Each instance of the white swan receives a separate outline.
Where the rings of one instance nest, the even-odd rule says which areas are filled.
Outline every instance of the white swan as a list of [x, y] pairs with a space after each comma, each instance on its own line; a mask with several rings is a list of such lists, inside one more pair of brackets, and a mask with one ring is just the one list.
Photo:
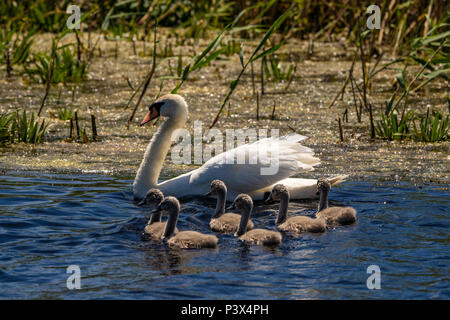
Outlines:
[[[188, 107], [184, 99], [178, 95], [170, 94], [162, 97], [149, 106], [149, 112], [141, 123], [142, 125], [160, 116], [167, 117], [167, 119], [153, 136], [146, 150], [133, 185], [133, 192], [135, 201], [141, 201], [150, 188], [159, 188], [164, 194], [177, 197], [203, 195], [209, 191], [211, 181], [215, 179], [221, 179], [228, 187], [227, 200], [232, 201], [239, 193], [246, 193], [256, 200], [264, 200], [264, 195], [271, 192], [274, 183], [282, 183], [288, 188], [292, 199], [311, 199], [317, 197], [316, 191], [317, 179], [288, 178], [300, 172], [311, 170], [320, 163], [319, 159], [313, 156], [314, 152], [310, 149], [297, 143], [307, 138], [297, 134], [293, 134], [277, 138], [265, 138], [251, 144], [243, 145], [218, 155], [210, 159], [201, 167], [164, 182], [158, 183], [158, 179], [165, 158], [170, 148], [174, 131], [184, 126], [188, 116]], [[250, 164], [247, 160], [245, 164], [229, 163], [223, 159], [235, 159], [243, 154], [247, 158], [259, 153], [255, 163]], [[277, 159], [279, 171], [271, 175], [261, 175], [261, 169], [270, 167]], [[346, 178], [345, 174], [328, 179], [333, 186], [341, 182]], [[264, 149], [273, 152], [265, 155], [259, 152]]]

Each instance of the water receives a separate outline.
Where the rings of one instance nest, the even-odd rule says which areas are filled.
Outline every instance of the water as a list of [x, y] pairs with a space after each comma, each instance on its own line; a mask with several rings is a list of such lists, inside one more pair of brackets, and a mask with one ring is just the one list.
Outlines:
[[[39, 299], [263, 299], [407, 299], [450, 299], [449, 203], [449, 191], [438, 185], [425, 186], [421, 189], [406, 183], [347, 182], [333, 189], [330, 196], [334, 203], [354, 206], [358, 211], [358, 220], [355, 225], [337, 228], [322, 235], [307, 234], [297, 238], [284, 236], [282, 245], [275, 249], [244, 245], [231, 235], [219, 235], [219, 248], [215, 250], [175, 250], [151, 241], [145, 243], [140, 237], [148, 218], [147, 210], [135, 206], [131, 200], [131, 180], [112, 176], [16, 173], [0, 176], [0, 299]], [[180, 230], [195, 230], [208, 233], [208, 222], [215, 202], [205, 199], [189, 199], [183, 202], [178, 226]], [[263, 206], [259, 203], [252, 218], [257, 227], [274, 228], [275, 206]], [[79, 265], [81, 272], [81, 290], [69, 290], [66, 286], [67, 275], [66, 270], [69, 265]], [[375, 264], [381, 268], [381, 290], [368, 290], [366, 283], [368, 266]], [[314, 213], [315, 202], [292, 203], [292, 211], [310, 214]]]

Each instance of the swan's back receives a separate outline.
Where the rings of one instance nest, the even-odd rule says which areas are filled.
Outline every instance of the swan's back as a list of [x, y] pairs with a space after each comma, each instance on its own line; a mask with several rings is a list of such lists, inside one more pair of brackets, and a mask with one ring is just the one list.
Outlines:
[[287, 232], [302, 233], [306, 232], [317, 233], [326, 232], [326, 227], [325, 220], [316, 218], [316, 219], [310, 217], [304, 216], [295, 216], [290, 218], [286, 221], [278, 226], [278, 229], [283, 232]]
[[324, 209], [317, 213], [316, 217], [320, 219], [321, 218], [326, 221], [327, 226], [346, 225], [352, 224], [356, 222], [356, 216], [357, 214], [355, 209], [351, 207], [330, 207], [325, 209]]
[[273, 246], [280, 245], [282, 241], [282, 235], [278, 232], [262, 229], [254, 229], [245, 233], [239, 237], [240, 240], [251, 243], [256, 245]]
[[216, 248], [217, 246], [218, 240], [216, 236], [203, 234], [199, 232], [193, 231], [183, 231], [177, 233], [173, 236], [168, 239], [168, 245], [175, 247], [188, 249], [189, 248]]
[[[297, 173], [313, 170], [313, 167], [320, 164], [320, 159], [314, 157], [314, 153], [311, 149], [298, 143], [307, 137], [296, 134], [291, 134], [286, 136], [269, 138], [262, 139], [250, 144], [246, 144], [220, 154], [210, 159], [201, 167], [193, 171], [189, 179], [190, 185], [198, 185], [209, 184], [211, 180], [216, 179], [222, 180], [227, 186], [229, 194], [228, 199], [234, 198], [238, 193], [255, 191], [265, 187], [271, 186], [281, 180], [289, 177]], [[239, 163], [241, 159], [245, 163]]]
[[[231, 213], [225, 213], [219, 217], [211, 219], [210, 224], [209, 224], [212, 231], [226, 233], [233, 233], [237, 231], [239, 227], [241, 217], [239, 214]], [[254, 228], [253, 222], [249, 219], [247, 226], [247, 231]]]

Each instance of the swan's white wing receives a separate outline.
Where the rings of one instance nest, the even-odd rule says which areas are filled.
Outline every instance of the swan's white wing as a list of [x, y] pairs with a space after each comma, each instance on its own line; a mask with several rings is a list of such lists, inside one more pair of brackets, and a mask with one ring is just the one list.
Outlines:
[[321, 161], [312, 155], [315, 153], [309, 148], [298, 143], [307, 138], [297, 134], [292, 134], [281, 137], [262, 139], [254, 143], [241, 146], [218, 155], [207, 161], [203, 166], [192, 172], [189, 183], [195, 185], [209, 184], [213, 179], [220, 179], [227, 185], [229, 192], [250, 192], [273, 184], [281, 180], [300, 172], [313, 170], [313, 166], [318, 165]]

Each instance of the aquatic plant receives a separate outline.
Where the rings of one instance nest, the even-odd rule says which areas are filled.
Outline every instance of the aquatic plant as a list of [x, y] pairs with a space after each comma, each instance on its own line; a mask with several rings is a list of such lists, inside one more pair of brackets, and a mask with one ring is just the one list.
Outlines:
[[15, 121], [16, 114], [14, 113], [9, 114], [7, 113], [3, 113], [5, 114], [0, 114], [0, 145], [3, 145], [7, 143], [11, 143], [13, 141], [15, 130]]
[[42, 32], [57, 32], [66, 24], [67, 17], [65, 10], [70, 2], [66, 0], [62, 1], [40, 0], [33, 1], [2, 1], [0, 4], [0, 24], [5, 24], [11, 22], [15, 24], [20, 24], [33, 27]]
[[41, 30], [48, 32], [57, 32], [65, 25], [67, 18], [65, 11], [70, 1], [60, 1], [58, 2], [42, 0], [38, 0], [33, 3], [29, 5], [29, 13], [25, 16], [30, 19], [33, 24], [34, 25]]
[[[377, 121], [376, 131], [378, 136], [390, 140], [396, 140], [398, 141], [406, 139], [423, 142], [434, 142], [445, 141], [449, 139], [449, 120], [450, 112], [445, 116], [437, 111], [431, 111], [429, 107], [425, 115], [419, 115], [413, 111], [409, 111], [403, 114], [399, 120], [396, 112], [393, 112], [388, 115], [384, 114], [381, 115], [381, 120]], [[417, 127], [416, 121], [420, 122]]]
[[274, 55], [268, 55], [267, 59], [263, 59], [263, 64], [265, 73], [268, 79], [274, 82], [288, 81], [290, 79], [295, 67], [294, 64], [290, 64], [286, 67], [282, 67], [280, 58]]
[[31, 114], [31, 116], [28, 121], [26, 111], [24, 110], [21, 117], [18, 111], [16, 113], [16, 124], [15, 128], [17, 136], [18, 142], [31, 143], [35, 144], [36, 143], [43, 143], [44, 135], [47, 129], [48, 124], [46, 124], [44, 118], [40, 123], [35, 117], [34, 111]]
[[230, 39], [232, 40], [228, 40], [225, 44], [222, 44], [223, 51], [226, 56], [231, 56], [235, 54], [239, 54], [240, 48], [240, 44], [236, 41], [234, 39]]
[[401, 116], [399, 120], [397, 115], [398, 114], [394, 112], [389, 115], [381, 114], [381, 120], [376, 122], [375, 130], [378, 136], [390, 140], [395, 140], [399, 141], [411, 136], [409, 128], [409, 124], [413, 119], [414, 115], [414, 111], [409, 111]]
[[27, 112], [24, 110], [21, 116], [18, 111], [12, 113], [0, 114], [0, 144], [12, 143], [16, 142], [32, 143], [34, 144], [43, 142], [44, 136], [48, 126], [43, 119], [41, 122], [35, 118], [34, 111], [31, 115], [30, 119], [27, 119]]
[[447, 12], [443, 19], [434, 25], [432, 21], [429, 21], [433, 28], [422, 37], [418, 37], [413, 40], [411, 46], [411, 50], [405, 60], [410, 63], [414, 62], [417, 64], [422, 66], [427, 69], [428, 73], [423, 73], [424, 78], [422, 82], [414, 88], [410, 89], [412, 93], [424, 87], [434, 80], [440, 78], [450, 84], [450, 78], [447, 76], [450, 71], [450, 51], [448, 50], [448, 46], [450, 35], [448, 28], [450, 21], [450, 12]]
[[[52, 45], [52, 51], [51, 55], [44, 53], [33, 54], [33, 58], [31, 62], [31, 66], [25, 66], [25, 73], [36, 82], [38, 78], [42, 84], [49, 82], [54, 84], [61, 83], [67, 84], [68, 83], [80, 83], [87, 75], [88, 70], [86, 61], [79, 61], [74, 50], [73, 52], [68, 45], [58, 48]], [[49, 72], [53, 63], [52, 73]]]
[[[347, 82], [351, 83], [355, 108], [359, 121], [361, 116], [356, 103], [355, 86], [359, 95], [359, 102], [369, 114], [371, 139], [377, 135], [390, 140], [402, 140], [406, 138], [413, 138], [408, 127], [410, 121], [415, 118], [414, 112], [406, 112], [409, 108], [409, 95], [425, 86], [439, 77], [448, 82], [449, 78], [446, 74], [449, 70], [450, 56], [447, 51], [449, 31], [443, 31], [450, 15], [446, 14], [442, 21], [433, 26], [431, 30], [422, 37], [415, 38], [406, 55], [388, 63], [376, 70], [383, 54], [379, 55], [373, 68], [369, 70], [368, 65], [371, 55], [371, 34], [373, 39], [373, 30], [361, 31], [361, 21], [358, 25], [359, 38], [356, 44], [361, 62], [362, 78], [362, 89], [360, 90], [357, 83], [353, 87], [353, 63], [349, 71], [349, 75], [346, 79], [340, 92], [334, 98], [329, 107], [333, 105], [339, 95], [343, 95]], [[372, 105], [368, 99], [368, 92], [372, 87], [372, 79], [379, 72], [396, 64], [401, 64], [400, 72], [395, 75], [396, 90], [392, 95], [389, 101], [385, 103], [385, 111], [375, 127], [373, 120]], [[418, 64], [421, 68], [413, 73], [412, 78], [408, 77], [408, 68]], [[397, 115], [392, 113], [399, 112], [400, 104], [404, 104], [400, 121]], [[423, 80], [419, 85], [415, 83]]]
[[[413, 40], [410, 48], [405, 56], [388, 63], [376, 71], [369, 73], [372, 77], [377, 73], [394, 64], [402, 63], [401, 72], [395, 75], [395, 83], [401, 93], [394, 93], [387, 105], [386, 114], [392, 112], [398, 108], [401, 102], [403, 102], [405, 110], [408, 106], [408, 98], [410, 94], [424, 88], [434, 80], [440, 78], [449, 83], [450, 79], [447, 75], [450, 71], [450, 55], [448, 48], [450, 33], [447, 29], [450, 18], [450, 13], [447, 13], [435, 26], [431, 20], [432, 29], [426, 33], [424, 37], [417, 37]], [[407, 69], [412, 66], [417, 66], [421, 66], [419, 71], [415, 73], [410, 81], [407, 80]], [[423, 80], [417, 85], [413, 85], [418, 81]]]
[[[205, 36], [210, 31], [224, 28], [247, 6], [247, 12], [242, 16], [240, 35], [254, 37], [253, 33], [246, 32], [246, 26], [259, 24], [265, 26], [269, 26], [292, 5], [296, 12], [282, 28], [281, 32], [291, 35], [301, 36], [312, 33], [317, 41], [321, 41], [343, 36], [355, 40], [358, 36], [356, 25], [359, 17], [367, 16], [366, 9], [370, 2], [346, 1], [312, 1], [260, 0], [251, 2], [251, 7], [247, 2], [240, 0], [235, 2], [224, 0], [209, 1], [205, 0], [189, 0], [177, 1], [157, 0], [149, 1], [135, 0], [115, 1], [94, 0], [81, 2], [83, 11], [98, 10], [90, 21], [90, 27], [123, 34], [141, 28], [147, 31], [151, 29], [156, 18], [158, 25], [183, 29], [185, 37], [197, 38]], [[391, 43], [396, 53], [408, 48], [412, 41], [419, 35], [425, 35], [433, 26], [434, 21], [439, 21], [448, 11], [448, 4], [444, 1], [399, 1], [384, 0], [376, 2], [381, 10], [381, 26], [370, 39], [370, 47]], [[34, 26], [41, 32], [59, 32], [66, 22], [67, 16], [65, 10], [71, 1], [66, 0], [36, 0], [34, 1], [1, 1], [0, 6], [0, 25], [4, 25], [12, 19], [15, 24]]]
[[414, 136], [414, 140], [418, 141], [427, 142], [435, 142], [444, 141], [449, 139], [449, 113], [445, 117], [437, 111], [430, 113], [430, 108], [427, 108], [427, 113], [419, 118], [419, 126], [417, 129], [415, 120], [415, 118], [413, 122]]
[[35, 32], [32, 31], [22, 34], [18, 32], [13, 28], [6, 27], [0, 31], [0, 64], [6, 64], [7, 71], [7, 75], [9, 76], [13, 66], [23, 64], [28, 61], [30, 55], [30, 51], [33, 41], [32, 37]]
[[57, 112], [58, 118], [59, 119], [65, 121], [72, 119], [73, 119], [74, 114], [72, 110], [68, 108], [64, 107], [65, 108], [59, 108]]

